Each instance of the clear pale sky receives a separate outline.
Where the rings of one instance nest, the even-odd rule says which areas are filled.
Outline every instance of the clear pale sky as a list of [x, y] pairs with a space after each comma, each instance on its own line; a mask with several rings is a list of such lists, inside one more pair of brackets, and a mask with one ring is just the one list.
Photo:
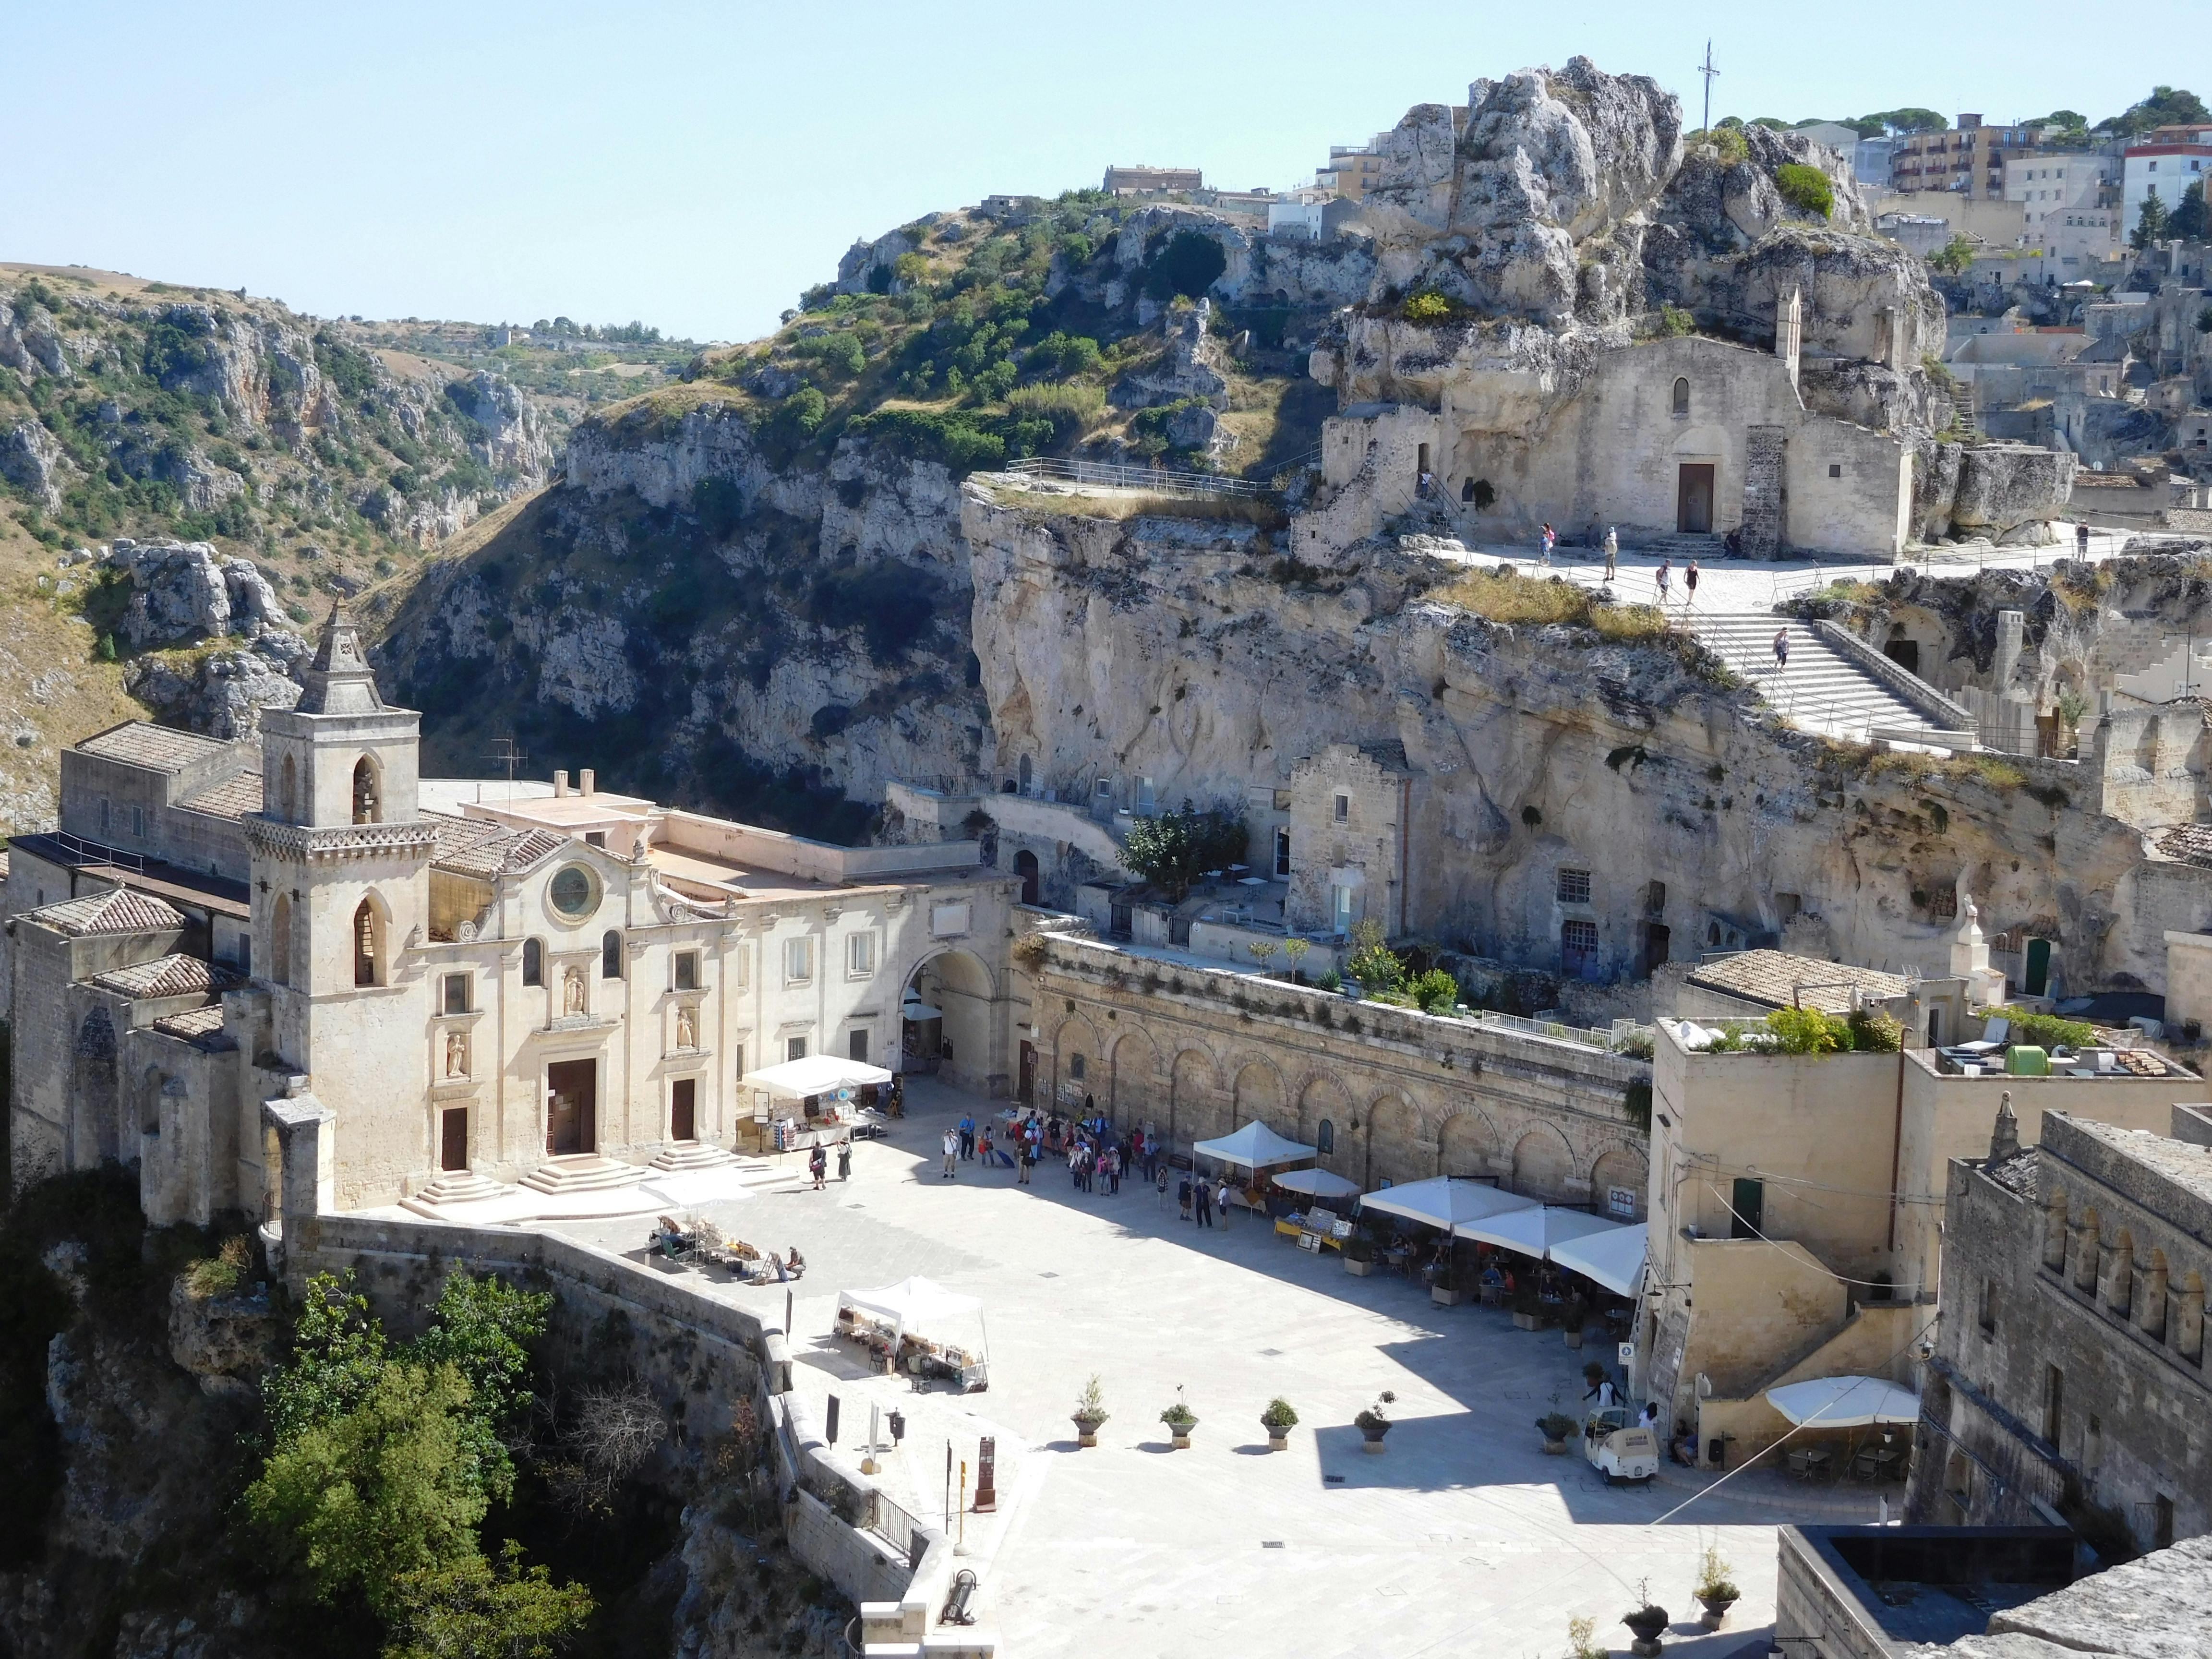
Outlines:
[[1999, 10], [1876, 0], [1854, 6], [1423, 3], [1003, 4], [510, 3], [103, 3], [101, 0], [0, 1], [0, 259], [94, 265], [169, 281], [246, 289], [319, 314], [650, 322], [693, 338], [748, 338], [764, 331], [854, 240], [994, 191], [1048, 192], [1096, 183], [1109, 161], [1200, 165], [1212, 184], [1306, 183], [1330, 143], [1361, 143], [1419, 101], [1463, 102], [1468, 81], [1586, 53], [1608, 71], [1650, 74], [1698, 112], [1697, 65], [1710, 33], [1719, 68], [1713, 113], [1803, 119], [1915, 105], [2008, 120], [2069, 106], [2098, 120], [2193, 69], [2144, 51], [2140, 32], [2101, 27], [2077, 4], [2014, 0]]

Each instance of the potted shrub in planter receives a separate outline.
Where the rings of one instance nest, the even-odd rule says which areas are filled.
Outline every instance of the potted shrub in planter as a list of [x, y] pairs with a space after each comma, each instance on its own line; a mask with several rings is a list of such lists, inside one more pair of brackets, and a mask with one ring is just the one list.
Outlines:
[[1581, 1297], [1570, 1297], [1565, 1305], [1563, 1322], [1565, 1346], [1571, 1350], [1580, 1350], [1583, 1345], [1584, 1329], [1589, 1312], [1587, 1304]]
[[1297, 1413], [1285, 1399], [1279, 1396], [1270, 1401], [1260, 1419], [1267, 1434], [1270, 1451], [1279, 1451], [1287, 1449], [1287, 1433], [1298, 1421]]
[[1079, 1397], [1072, 1417], [1078, 1431], [1079, 1447], [1096, 1448], [1097, 1431], [1109, 1415], [1103, 1407], [1099, 1376], [1092, 1374]]
[[1182, 1391], [1179, 1386], [1177, 1401], [1160, 1413], [1160, 1421], [1170, 1429], [1172, 1448], [1180, 1449], [1190, 1448], [1190, 1433], [1199, 1421], [1182, 1398]]
[[1437, 1265], [1431, 1279], [1430, 1287], [1432, 1303], [1447, 1306], [1455, 1305], [1461, 1301], [1462, 1292], [1458, 1287], [1453, 1262], [1448, 1258]]
[[1729, 1577], [1733, 1566], [1721, 1556], [1717, 1547], [1709, 1547], [1702, 1553], [1699, 1578], [1693, 1592], [1705, 1608], [1701, 1622], [1708, 1630], [1718, 1630], [1741, 1593]]
[[1516, 1328], [1528, 1331], [1540, 1329], [1542, 1320], [1535, 1291], [1532, 1286], [1523, 1285], [1516, 1289], [1512, 1306], [1512, 1319]]
[[1370, 1273], [1374, 1255], [1374, 1247], [1371, 1240], [1364, 1232], [1355, 1232], [1345, 1243], [1342, 1254], [1346, 1271], [1355, 1276], [1367, 1276]]
[[1535, 1420], [1543, 1437], [1543, 1453], [1547, 1455], [1563, 1455], [1565, 1452], [1567, 1441], [1577, 1431], [1578, 1425], [1573, 1418], [1555, 1410]]
[[1355, 1425], [1363, 1434], [1364, 1453], [1381, 1455], [1384, 1449], [1384, 1439], [1393, 1424], [1387, 1413], [1387, 1407], [1395, 1403], [1395, 1393], [1386, 1390], [1380, 1394], [1371, 1404], [1355, 1417]]
[[1648, 1580], [1640, 1581], [1638, 1590], [1641, 1606], [1622, 1616], [1621, 1622], [1630, 1628], [1634, 1638], [1630, 1650], [1642, 1659], [1654, 1659], [1663, 1651], [1661, 1637], [1671, 1622], [1670, 1615], [1665, 1608], [1652, 1602], [1648, 1595]]

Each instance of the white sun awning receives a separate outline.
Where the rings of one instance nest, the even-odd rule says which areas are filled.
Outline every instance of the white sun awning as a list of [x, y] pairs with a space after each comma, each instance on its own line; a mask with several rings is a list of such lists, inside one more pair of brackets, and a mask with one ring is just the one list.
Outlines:
[[1768, 1389], [1765, 1397], [1774, 1408], [1794, 1425], [1834, 1428], [1863, 1427], [1877, 1424], [1914, 1424], [1920, 1415], [1919, 1397], [1909, 1389], [1882, 1379], [1856, 1375], [1810, 1380]]
[[942, 1018], [942, 1010], [916, 1000], [909, 1000], [902, 1006], [902, 1015], [904, 1019], [920, 1021], [938, 1020]]
[[823, 1054], [813, 1054], [749, 1073], [740, 1079], [741, 1085], [757, 1088], [781, 1097], [797, 1099], [836, 1093], [842, 1090], [890, 1083], [892, 1073], [864, 1062]]
[[1472, 1181], [1440, 1176], [1387, 1188], [1364, 1195], [1359, 1205], [1364, 1211], [1376, 1211], [1447, 1229], [1510, 1211], [1535, 1207], [1540, 1201]]
[[899, 1338], [915, 1332], [933, 1333], [942, 1342], [973, 1327], [980, 1349], [988, 1351], [988, 1333], [983, 1322], [983, 1303], [981, 1298], [953, 1292], [927, 1279], [915, 1276], [878, 1289], [840, 1291], [837, 1300], [840, 1308], [850, 1307], [892, 1324]]
[[1539, 1206], [1504, 1212], [1459, 1224], [1454, 1230], [1456, 1237], [1482, 1241], [1540, 1260], [1554, 1260], [1554, 1246], [1577, 1239], [1621, 1231], [1620, 1224], [1578, 1210]]
[[1551, 1260], [1620, 1295], [1632, 1297], [1639, 1293], [1648, 1245], [1648, 1224], [1638, 1224], [1557, 1243], [1552, 1247]]
[[1271, 1176], [1274, 1184], [1285, 1189], [1322, 1199], [1339, 1199], [1357, 1195], [1360, 1190], [1357, 1183], [1340, 1176], [1316, 1168], [1284, 1170]]
[[1255, 1119], [1224, 1137], [1194, 1143], [1194, 1154], [1255, 1169], [1297, 1162], [1316, 1157], [1316, 1147], [1289, 1140]]

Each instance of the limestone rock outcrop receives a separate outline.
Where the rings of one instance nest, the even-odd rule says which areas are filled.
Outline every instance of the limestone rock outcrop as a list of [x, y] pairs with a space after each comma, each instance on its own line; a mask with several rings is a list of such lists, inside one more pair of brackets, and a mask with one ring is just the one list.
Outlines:
[[61, 480], [69, 465], [59, 445], [38, 421], [24, 418], [0, 433], [0, 477], [24, 490], [35, 503], [51, 511], [61, 502]]
[[108, 551], [103, 562], [129, 583], [131, 593], [118, 632], [132, 648], [142, 650], [236, 635], [250, 638], [284, 623], [285, 614], [274, 588], [251, 560], [222, 554], [211, 543], [141, 542], [121, 538]]
[[1963, 444], [1946, 442], [1926, 445], [1917, 474], [1914, 508], [1917, 537], [1924, 541], [1983, 537], [2004, 544], [2041, 544], [2052, 540], [2051, 525], [2070, 497], [2078, 458], [2071, 453], [2020, 444]]

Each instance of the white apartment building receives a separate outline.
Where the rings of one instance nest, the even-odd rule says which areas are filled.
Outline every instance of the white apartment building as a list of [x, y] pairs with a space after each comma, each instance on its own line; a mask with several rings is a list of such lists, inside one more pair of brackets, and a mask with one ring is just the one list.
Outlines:
[[2021, 204], [2026, 234], [2073, 276], [2082, 264], [2104, 261], [2117, 252], [2122, 240], [2118, 208], [2112, 198], [2119, 172], [2118, 158], [2089, 153], [2053, 154], [2013, 157], [2006, 162], [2005, 199]]
[[2212, 173], [2212, 129], [2197, 135], [2196, 142], [2165, 142], [2130, 146], [2124, 154], [2121, 234], [2124, 239], [2136, 228], [2145, 198], [2154, 191], [2170, 213], [2191, 185], [2202, 183]]

